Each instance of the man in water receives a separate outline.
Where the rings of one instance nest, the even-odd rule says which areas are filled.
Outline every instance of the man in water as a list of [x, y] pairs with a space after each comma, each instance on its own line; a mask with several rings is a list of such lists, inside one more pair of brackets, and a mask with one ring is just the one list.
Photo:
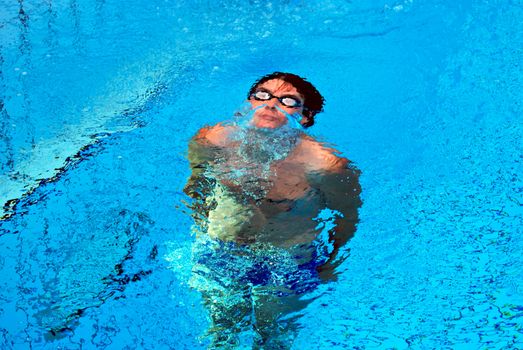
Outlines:
[[314, 124], [316, 114], [322, 111], [324, 99], [311, 83], [295, 74], [276, 72], [263, 77], [253, 84], [247, 96], [247, 108], [235, 121], [202, 128], [189, 144], [189, 158], [193, 172], [184, 191], [195, 200], [191, 205], [197, 228], [192, 285], [201, 291], [212, 320], [209, 332], [213, 337], [213, 346], [238, 346], [244, 333], [250, 329], [255, 331], [253, 346], [268, 349], [289, 348], [295, 335], [297, 314], [309, 303], [303, 296], [321, 282], [335, 279], [335, 268], [345, 259], [339, 250], [354, 234], [360, 202], [359, 171], [335, 151], [305, 133], [305, 129]]

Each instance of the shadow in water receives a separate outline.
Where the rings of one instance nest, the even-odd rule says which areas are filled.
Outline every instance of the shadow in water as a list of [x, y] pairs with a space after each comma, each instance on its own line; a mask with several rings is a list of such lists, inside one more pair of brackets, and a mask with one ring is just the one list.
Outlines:
[[43, 333], [43, 337], [48, 341], [70, 336], [87, 309], [99, 307], [108, 300], [126, 297], [123, 293], [127, 285], [141, 280], [152, 273], [158, 254], [157, 247], [142, 243], [143, 238], [149, 234], [150, 228], [153, 223], [147, 214], [126, 209], [106, 211], [103, 219], [98, 219], [95, 224], [86, 222], [74, 229], [65, 232], [49, 226], [49, 221], [45, 221], [44, 230], [39, 237], [27, 234], [21, 235], [17, 267], [20, 283], [17, 293], [18, 307], [28, 315]]

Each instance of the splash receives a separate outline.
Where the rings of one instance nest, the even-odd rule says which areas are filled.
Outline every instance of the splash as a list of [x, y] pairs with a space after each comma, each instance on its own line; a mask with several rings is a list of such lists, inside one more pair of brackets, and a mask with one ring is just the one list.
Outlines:
[[222, 156], [217, 159], [212, 170], [208, 175], [231, 185], [241, 187], [250, 198], [255, 200], [265, 198], [273, 173], [272, 166], [277, 162], [287, 158], [299, 142], [304, 133], [303, 127], [298, 123], [299, 115], [291, 115], [282, 111], [287, 117], [289, 122], [278, 128], [260, 128], [253, 125], [252, 120], [254, 113], [265, 105], [253, 108], [246, 104], [239, 109], [233, 120], [224, 124], [231, 128], [227, 142], [231, 146], [222, 149]]

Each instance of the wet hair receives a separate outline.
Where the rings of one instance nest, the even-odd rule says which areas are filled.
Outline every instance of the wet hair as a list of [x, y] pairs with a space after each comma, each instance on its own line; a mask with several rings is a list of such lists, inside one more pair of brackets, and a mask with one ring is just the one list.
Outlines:
[[275, 72], [264, 76], [257, 80], [250, 88], [247, 98], [249, 99], [258, 86], [270, 80], [279, 79], [293, 86], [300, 94], [304, 96], [304, 109], [303, 114], [308, 120], [302, 125], [305, 127], [310, 127], [315, 123], [314, 116], [318, 113], [322, 112], [325, 99], [313, 85], [305, 79], [295, 74], [283, 72]]

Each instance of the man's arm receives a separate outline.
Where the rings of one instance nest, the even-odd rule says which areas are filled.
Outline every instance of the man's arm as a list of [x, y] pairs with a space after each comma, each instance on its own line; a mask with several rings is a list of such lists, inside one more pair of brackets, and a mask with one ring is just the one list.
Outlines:
[[192, 198], [197, 199], [202, 199], [206, 196], [205, 189], [210, 187], [205, 185], [204, 182], [206, 178], [204, 174], [213, 158], [216, 151], [215, 151], [211, 145], [201, 142], [195, 137], [189, 142], [188, 153], [188, 158], [191, 171], [191, 174], [184, 188], [185, 193]]
[[183, 191], [191, 197], [197, 199], [201, 199], [207, 195], [205, 189], [210, 187], [205, 182], [210, 180], [203, 175], [210, 164], [216, 159], [221, 147], [226, 146], [231, 127], [218, 124], [217, 125], [205, 127], [199, 130], [189, 143], [188, 152], [188, 158], [191, 171], [191, 175]]
[[327, 262], [318, 268], [322, 277], [326, 279], [332, 279], [335, 274], [335, 268], [343, 262], [343, 257], [339, 256], [340, 248], [344, 246], [354, 235], [358, 221], [358, 210], [362, 203], [360, 196], [361, 188], [359, 181], [360, 171], [355, 167], [345, 158], [339, 157], [334, 149], [325, 147], [318, 143], [314, 146], [315, 162], [315, 169], [308, 176], [310, 185], [318, 190], [326, 207], [339, 212], [334, 222], [335, 226], [329, 233], [329, 243], [332, 248]]

